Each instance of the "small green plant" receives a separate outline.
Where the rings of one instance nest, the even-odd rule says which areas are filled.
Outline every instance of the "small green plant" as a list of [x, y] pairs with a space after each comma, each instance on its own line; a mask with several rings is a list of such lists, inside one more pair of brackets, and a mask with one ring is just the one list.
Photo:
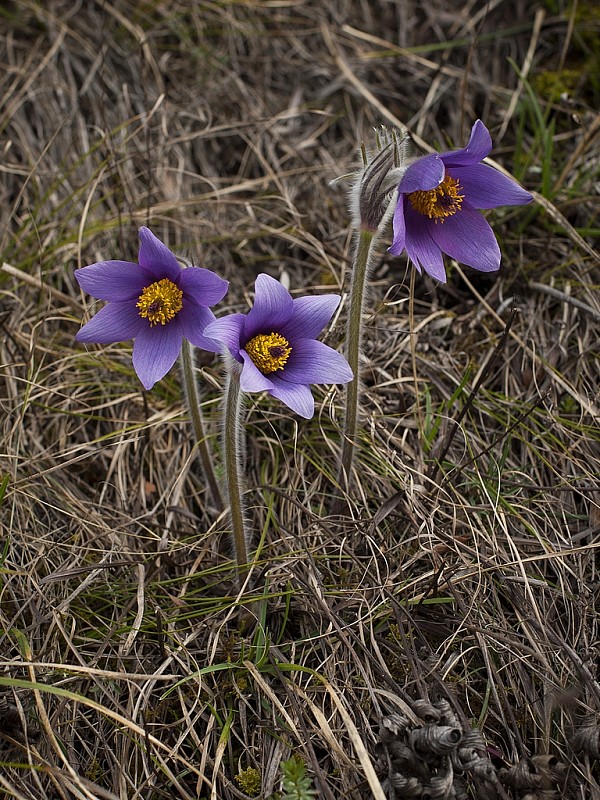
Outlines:
[[281, 762], [281, 767], [283, 774], [283, 794], [280, 800], [311, 800], [315, 797], [315, 793], [312, 787], [312, 781], [310, 777], [306, 775], [306, 764], [299, 758], [293, 755], [289, 760]]

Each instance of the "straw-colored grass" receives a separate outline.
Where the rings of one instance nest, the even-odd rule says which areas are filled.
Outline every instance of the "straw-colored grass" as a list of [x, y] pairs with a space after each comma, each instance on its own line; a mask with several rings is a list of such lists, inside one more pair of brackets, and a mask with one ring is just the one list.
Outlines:
[[[600, 799], [600, 578], [599, 289], [598, 224], [599, 147], [598, 18], [592, 4], [478, 2], [222, 0], [47, 2], [16, 0], [0, 7], [0, 422], [0, 799], [305, 798], [397, 798], [408, 796], [390, 784], [395, 762], [380, 739], [382, 721], [396, 712], [418, 727], [418, 702], [448, 700], [461, 730], [480, 729], [492, 780], [483, 790], [475, 769], [462, 776], [465, 797]], [[490, 213], [504, 255], [500, 273], [487, 276], [449, 263], [449, 283], [437, 286], [382, 250], [368, 301], [361, 442], [351, 496], [335, 503], [343, 388], [316, 387], [317, 414], [305, 422], [268, 397], [251, 395], [246, 406], [248, 517], [256, 533], [252, 589], [237, 597], [226, 514], [215, 514], [201, 475], [176, 369], [147, 393], [132, 370], [130, 343], [82, 348], [73, 336], [99, 305], [78, 290], [74, 268], [109, 258], [136, 259], [138, 226], [148, 224], [172, 249], [228, 278], [232, 288], [217, 314], [246, 309], [258, 272], [285, 278], [294, 293], [348, 290], [351, 240], [345, 190], [329, 181], [355, 168], [359, 146], [377, 125], [400, 123], [431, 148], [462, 146], [476, 117], [493, 132], [494, 159], [537, 195], [535, 205]], [[205, 412], [217, 457], [222, 368], [211, 354], [199, 354]], [[326, 335], [329, 344], [343, 347], [346, 297]], [[415, 797], [461, 797], [432, 782]]]

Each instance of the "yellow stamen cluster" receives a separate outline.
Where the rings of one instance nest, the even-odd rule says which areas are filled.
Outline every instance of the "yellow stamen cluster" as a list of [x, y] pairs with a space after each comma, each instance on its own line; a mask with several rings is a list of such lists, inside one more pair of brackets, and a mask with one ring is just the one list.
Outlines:
[[138, 299], [136, 306], [139, 310], [140, 317], [148, 319], [151, 326], [158, 324], [164, 325], [172, 320], [183, 307], [182, 299], [183, 293], [171, 280], [164, 278], [144, 288]]
[[465, 196], [460, 193], [462, 189], [458, 180], [446, 174], [444, 179], [438, 187], [427, 191], [416, 191], [407, 195], [412, 207], [419, 213], [440, 222], [460, 211]]
[[269, 334], [260, 334], [251, 339], [245, 346], [245, 350], [255, 365], [263, 374], [267, 375], [278, 370], [283, 370], [287, 362], [292, 351], [290, 344], [284, 337], [279, 334], [273, 332]]

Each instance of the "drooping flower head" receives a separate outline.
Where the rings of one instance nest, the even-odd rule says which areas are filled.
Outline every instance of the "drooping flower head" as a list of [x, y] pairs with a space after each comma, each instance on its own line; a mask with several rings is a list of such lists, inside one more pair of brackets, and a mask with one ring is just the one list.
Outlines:
[[94, 297], [109, 302], [75, 335], [79, 342], [107, 344], [134, 338], [133, 366], [144, 387], [148, 390], [170, 370], [179, 354], [183, 337], [194, 345], [213, 352], [219, 352], [220, 344], [204, 336], [204, 328], [216, 319], [209, 307], [220, 301], [227, 292], [228, 283], [211, 271], [197, 267], [182, 268], [175, 256], [147, 227], [141, 227], [139, 233], [140, 245], [137, 263], [116, 260], [100, 262], [75, 270], [75, 276], [80, 286]]
[[293, 299], [285, 287], [277, 280], [266, 274], [261, 274], [256, 278], [254, 306], [247, 314], [234, 314], [218, 319], [207, 327], [204, 334], [222, 343], [224, 347], [241, 366], [240, 385], [244, 392], [266, 392], [279, 399], [302, 417], [311, 418], [314, 413], [314, 400], [308, 384], [348, 383], [354, 376], [345, 358], [330, 347], [315, 339], [331, 318], [341, 298], [335, 295], [325, 295]]
[[469, 143], [466, 147], [455, 151], [431, 154], [417, 159], [408, 166], [398, 185], [398, 198], [393, 217], [394, 240], [388, 251], [399, 256], [405, 248], [408, 256], [419, 272], [423, 269], [437, 280], [445, 282], [446, 278], [442, 253], [447, 254], [458, 261], [481, 271], [489, 272], [499, 270], [501, 257], [495, 236], [490, 226], [478, 209], [488, 209], [503, 205], [519, 205], [529, 203], [533, 197], [513, 180], [488, 165], [481, 163], [492, 149], [491, 137], [485, 125], [479, 119], [472, 127]]

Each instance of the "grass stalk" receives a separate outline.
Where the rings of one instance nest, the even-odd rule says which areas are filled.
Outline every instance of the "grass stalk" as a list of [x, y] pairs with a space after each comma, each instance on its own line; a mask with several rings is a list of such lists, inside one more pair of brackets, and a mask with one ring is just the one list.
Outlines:
[[194, 346], [184, 338], [180, 354], [184, 392], [192, 423], [195, 439], [205, 478], [209, 487], [213, 502], [219, 513], [225, 508], [218, 480], [216, 476], [212, 456], [208, 444], [204, 421], [201, 409], [201, 401], [198, 383], [194, 371]]

